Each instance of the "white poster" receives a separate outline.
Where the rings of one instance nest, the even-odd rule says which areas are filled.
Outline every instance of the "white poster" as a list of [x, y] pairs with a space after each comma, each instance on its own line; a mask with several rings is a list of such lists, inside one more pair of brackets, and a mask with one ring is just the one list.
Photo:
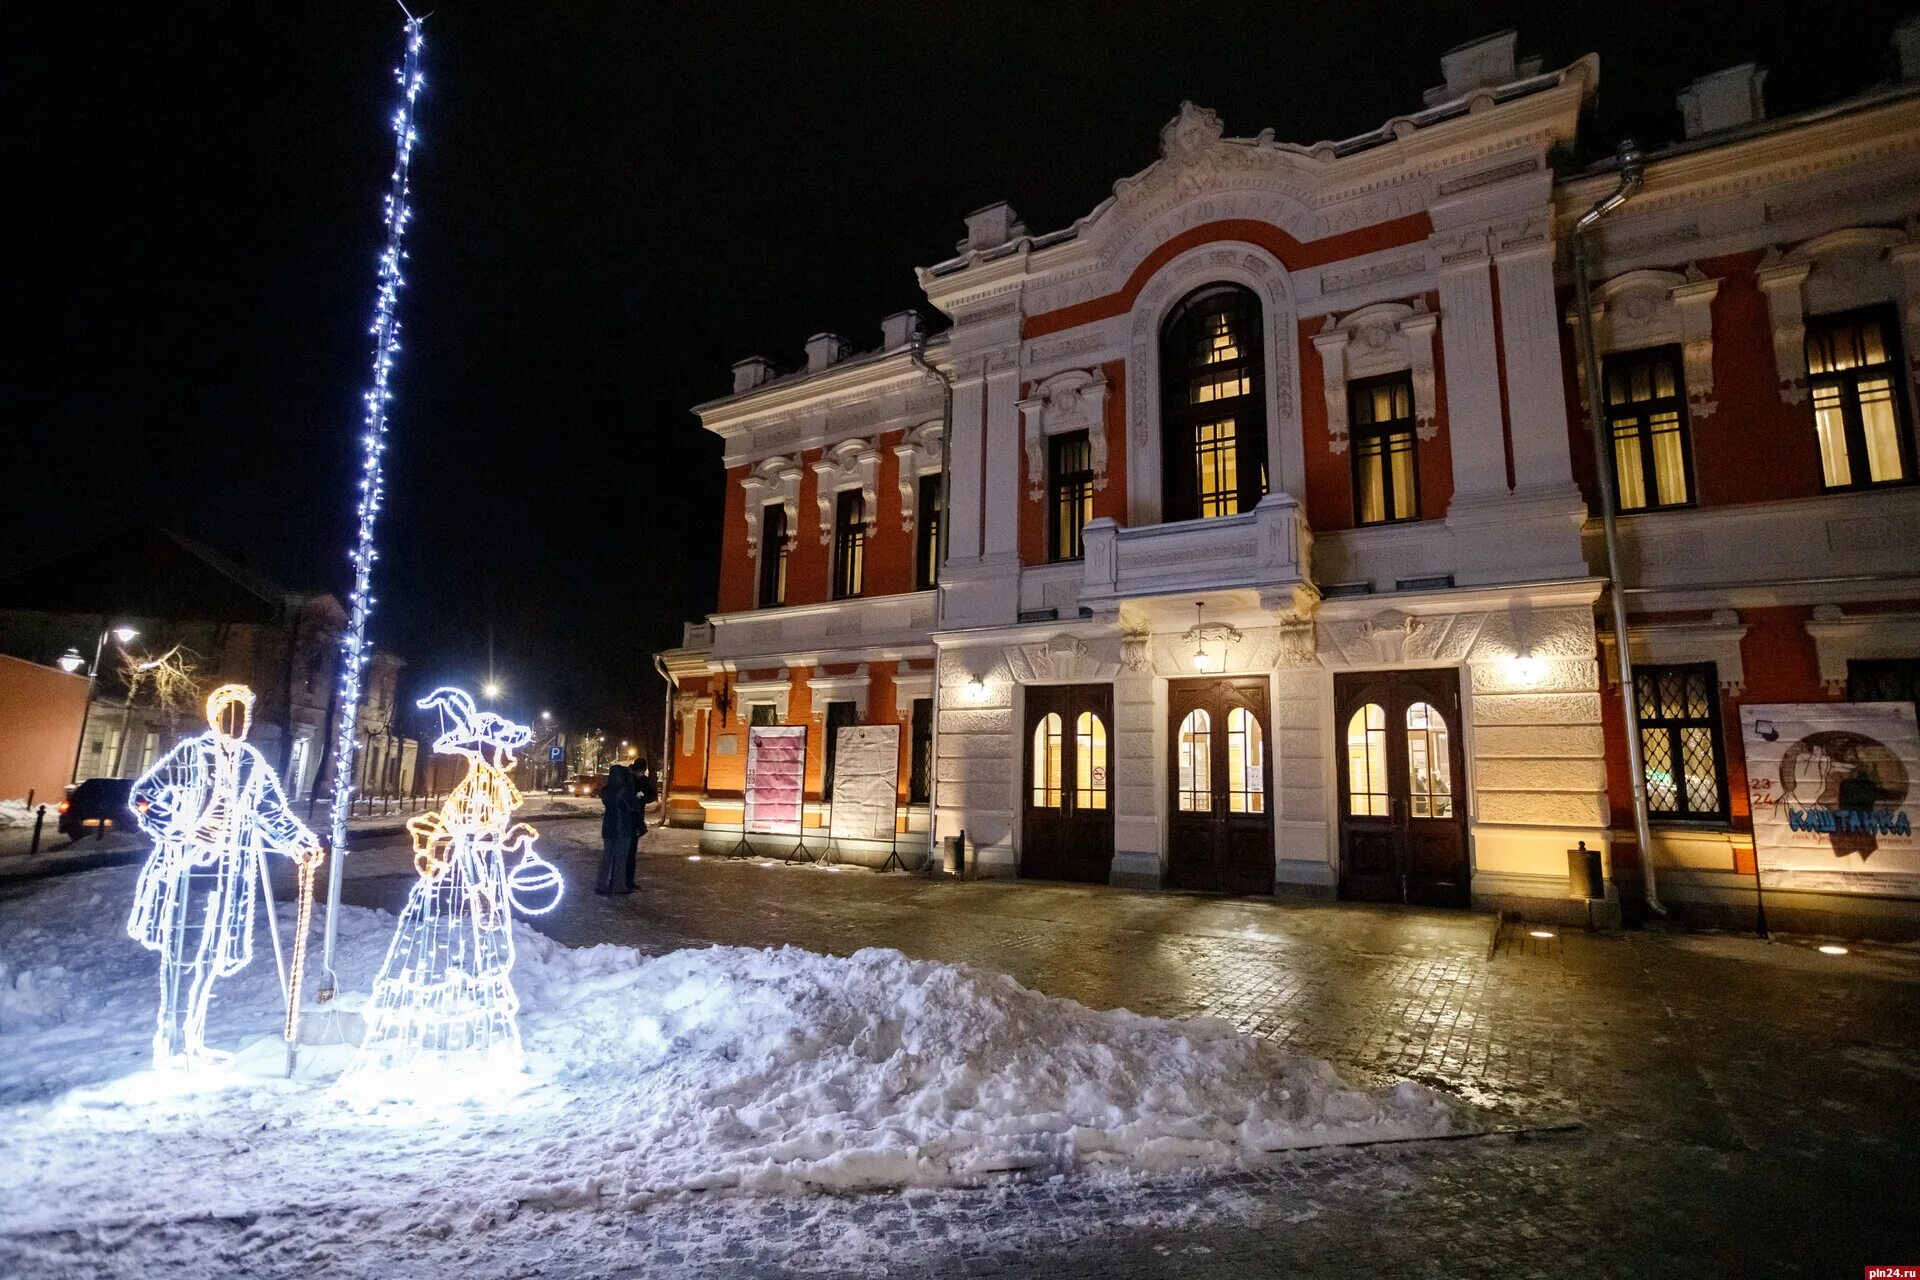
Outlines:
[[893, 840], [896, 827], [898, 770], [900, 729], [898, 725], [845, 726], [839, 729], [833, 778], [830, 837], [836, 839], [859, 839], [886, 842]]
[[802, 829], [807, 727], [803, 726], [760, 726], [750, 728], [745, 793], [745, 832], [800, 836]]
[[1920, 797], [1913, 794], [1920, 777], [1920, 732], [1912, 703], [1747, 704], [1741, 710], [1756, 854], [1766, 887], [1920, 896], [1920, 850], [1913, 833]]

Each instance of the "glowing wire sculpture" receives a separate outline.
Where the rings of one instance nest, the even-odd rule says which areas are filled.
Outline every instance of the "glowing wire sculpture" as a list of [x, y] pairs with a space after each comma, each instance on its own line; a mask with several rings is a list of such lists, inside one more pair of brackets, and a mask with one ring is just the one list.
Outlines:
[[[414, 884], [365, 1011], [367, 1027], [359, 1052], [341, 1080], [361, 1093], [377, 1096], [410, 1091], [410, 1083], [440, 1097], [450, 1090], [446, 1067], [485, 1067], [489, 1074], [518, 1072], [521, 1048], [516, 1019], [518, 999], [511, 982], [513, 913], [542, 914], [558, 904], [563, 888], [559, 872], [534, 851], [535, 829], [511, 818], [523, 798], [507, 774], [514, 763], [513, 750], [531, 741], [531, 730], [489, 712], [477, 712], [469, 694], [442, 687], [417, 704], [440, 709], [444, 730], [433, 745], [436, 752], [465, 756], [469, 770], [438, 811], [408, 819], [418, 879]], [[512, 854], [520, 855], [510, 872], [505, 862]]]
[[410, 159], [415, 139], [416, 101], [422, 86], [423, 20], [407, 15], [403, 65], [395, 72], [402, 95], [393, 119], [396, 153], [384, 209], [386, 243], [378, 262], [373, 334], [373, 383], [366, 393], [356, 543], [350, 558], [355, 570], [348, 626], [342, 641], [343, 658], [334, 762], [334, 795], [330, 826], [330, 846], [335, 854], [329, 870], [329, 902], [322, 956], [326, 993], [333, 990], [332, 959], [348, 818], [352, 801], [352, 765], [364, 668], [369, 650], [365, 629], [374, 599], [371, 593], [372, 567], [378, 556], [374, 543], [375, 523], [384, 498], [383, 455], [387, 446], [387, 419], [391, 377], [399, 342], [398, 295], [404, 283], [402, 242], [411, 216], [408, 199]]
[[[161, 954], [161, 1001], [152, 1052], [156, 1069], [178, 1064], [197, 1069], [226, 1061], [231, 1055], [204, 1046], [205, 1023], [214, 979], [236, 973], [251, 961], [253, 909], [256, 881], [268, 892], [264, 854], [269, 851], [291, 857], [298, 865], [310, 899], [312, 872], [322, 854], [315, 836], [292, 814], [277, 776], [258, 749], [247, 743], [255, 697], [245, 685], [229, 684], [215, 689], [205, 703], [210, 731], [182, 741], [134, 783], [130, 799], [140, 826], [156, 843], [139, 877], [128, 925], [129, 936]], [[179, 996], [182, 978], [189, 980], [184, 1007]]]

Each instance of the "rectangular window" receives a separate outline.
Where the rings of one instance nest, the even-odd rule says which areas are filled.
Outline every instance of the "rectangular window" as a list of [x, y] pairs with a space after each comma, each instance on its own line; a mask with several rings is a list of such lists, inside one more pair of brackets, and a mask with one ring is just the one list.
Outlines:
[[832, 594], [835, 599], [858, 597], [863, 591], [866, 530], [863, 495], [860, 489], [848, 489], [837, 494], [834, 546]]
[[1848, 700], [1855, 702], [1912, 702], [1920, 709], [1920, 658], [1897, 658], [1893, 659], [1849, 659], [1847, 664]]
[[1354, 382], [1350, 388], [1350, 429], [1352, 439], [1356, 522], [1363, 526], [1419, 519], [1415, 424], [1410, 373], [1398, 373]]
[[1195, 464], [1195, 488], [1199, 517], [1204, 518], [1236, 514], [1239, 510], [1238, 450], [1235, 419], [1228, 419], [1197, 423], [1194, 438]]
[[1895, 314], [1891, 307], [1878, 307], [1806, 319], [1806, 353], [1810, 388], [1825, 485], [1829, 490], [1862, 488], [1904, 482], [1912, 476], [1911, 445], [1900, 383], [1902, 375]]
[[928, 804], [930, 797], [930, 785], [933, 769], [933, 701], [929, 698], [913, 700], [910, 736], [909, 802], [915, 804]]
[[941, 478], [937, 473], [920, 477], [918, 488], [918, 522], [916, 536], [916, 590], [932, 590], [938, 583], [940, 539], [940, 523], [944, 517]]
[[1657, 819], [1725, 822], [1728, 817], [1725, 781], [1725, 763], [1716, 666], [1708, 664], [1633, 667], [1649, 813]]
[[850, 701], [833, 701], [828, 703], [825, 721], [824, 767], [822, 781], [822, 798], [830, 803], [833, 795], [834, 771], [837, 759], [838, 729], [857, 724], [857, 703]]
[[754, 703], [748, 707], [749, 727], [763, 727], [778, 725], [777, 709], [774, 703]]
[[764, 506], [762, 517], [761, 556], [758, 604], [762, 609], [782, 605], [786, 602], [789, 549], [786, 509], [783, 503], [771, 503]]
[[1084, 555], [1083, 528], [1092, 517], [1093, 471], [1091, 446], [1088, 430], [1059, 434], [1050, 439], [1047, 486], [1049, 510], [1048, 522], [1049, 558], [1055, 562], [1081, 559]]
[[1607, 356], [1604, 367], [1605, 399], [1618, 511], [1625, 512], [1688, 506], [1692, 501], [1686, 413], [1686, 396], [1682, 380], [1680, 347], [1674, 346]]

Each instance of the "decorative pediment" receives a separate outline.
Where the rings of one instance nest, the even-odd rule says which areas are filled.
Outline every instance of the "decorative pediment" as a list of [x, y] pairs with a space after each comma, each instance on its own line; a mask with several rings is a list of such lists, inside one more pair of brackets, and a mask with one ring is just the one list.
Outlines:
[[871, 442], [857, 438], [840, 442], [828, 449], [821, 460], [813, 464], [822, 545], [830, 545], [834, 532], [835, 508], [838, 492], [857, 487], [862, 493], [865, 526], [869, 537], [877, 531], [878, 516], [877, 483], [879, 455]]
[[791, 680], [787, 671], [781, 670], [776, 677], [758, 680], [738, 679], [733, 684], [734, 703], [740, 710], [736, 716], [743, 721], [748, 719], [746, 708], [756, 704], [770, 704], [775, 707], [778, 720], [783, 723], [788, 720]]
[[1427, 441], [1437, 434], [1437, 392], [1432, 343], [1439, 316], [1427, 308], [1424, 296], [1407, 303], [1380, 303], [1360, 309], [1339, 320], [1329, 314], [1321, 332], [1312, 339], [1322, 361], [1323, 385], [1331, 452], [1344, 453], [1349, 435], [1348, 387], [1349, 381], [1406, 370], [1410, 372], [1418, 437]]
[[918, 512], [919, 481], [922, 476], [940, 472], [942, 465], [942, 423], [937, 418], [914, 429], [894, 449], [898, 462], [897, 482], [900, 498], [902, 531], [910, 532], [915, 528]]
[[[1712, 306], [1720, 283], [1690, 264], [1685, 273], [1649, 270], [1630, 271], [1600, 284], [1593, 291], [1593, 329], [1597, 353], [1603, 354], [1674, 344], [1682, 347], [1685, 383], [1691, 416], [1702, 419], [1715, 413], [1714, 388]], [[1582, 405], [1586, 404], [1584, 360], [1575, 364], [1582, 392]], [[1569, 307], [1565, 319], [1570, 326], [1578, 324], [1578, 309]]]
[[857, 720], [864, 724], [867, 719], [867, 700], [870, 683], [868, 665], [862, 662], [850, 673], [838, 675], [816, 674], [809, 678], [810, 714], [817, 718], [825, 716], [829, 702], [848, 701], [855, 703]]
[[758, 463], [741, 482], [745, 495], [744, 511], [747, 528], [747, 550], [749, 555], [757, 554], [761, 536], [765, 507], [776, 500], [785, 507], [787, 543], [790, 547], [798, 531], [798, 496], [802, 473], [795, 459], [775, 456]]
[[1100, 641], [1091, 645], [1071, 635], [1061, 634], [1040, 642], [1005, 646], [1003, 655], [1012, 678], [1021, 683], [1077, 680], [1100, 681], [1112, 679], [1120, 667], [1118, 647], [1112, 641]]
[[1920, 356], [1920, 309], [1911, 304], [1920, 300], [1920, 248], [1912, 232], [1880, 228], [1849, 228], [1827, 233], [1785, 252], [1770, 248], [1755, 273], [1767, 299], [1781, 400], [1799, 404], [1807, 398], [1804, 318], [1899, 299], [1910, 361]]
[[1028, 495], [1036, 501], [1044, 495], [1047, 470], [1045, 440], [1049, 436], [1082, 429], [1088, 430], [1096, 490], [1107, 485], [1108, 449], [1105, 428], [1105, 407], [1109, 383], [1102, 369], [1068, 370], [1035, 385], [1032, 395], [1017, 404], [1022, 416], [1028, 468]]

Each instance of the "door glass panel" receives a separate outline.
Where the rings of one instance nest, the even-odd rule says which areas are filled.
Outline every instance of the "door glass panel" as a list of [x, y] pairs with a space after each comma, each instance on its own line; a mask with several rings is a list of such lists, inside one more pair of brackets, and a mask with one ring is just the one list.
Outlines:
[[1265, 813], [1264, 780], [1264, 747], [1262, 731], [1258, 719], [1244, 708], [1235, 707], [1229, 712], [1227, 761], [1230, 811], [1240, 813]]
[[1412, 817], [1449, 818], [1453, 816], [1447, 727], [1444, 717], [1426, 702], [1415, 702], [1407, 710], [1407, 734]]
[[1076, 721], [1076, 767], [1075, 806], [1082, 810], [1101, 810], [1107, 808], [1107, 734], [1101, 717], [1090, 712], [1081, 712]]
[[1190, 812], [1208, 812], [1212, 808], [1210, 715], [1204, 710], [1196, 709], [1188, 714], [1182, 722], [1178, 736], [1178, 784], [1177, 805], [1179, 810]]
[[1368, 703], [1354, 713], [1347, 728], [1348, 775], [1350, 813], [1360, 816], [1387, 816], [1389, 812], [1385, 710], [1378, 704]]
[[1037, 723], [1034, 730], [1032, 749], [1033, 770], [1032, 785], [1032, 806], [1036, 808], [1059, 808], [1062, 801], [1062, 722], [1059, 714], [1049, 712]]

